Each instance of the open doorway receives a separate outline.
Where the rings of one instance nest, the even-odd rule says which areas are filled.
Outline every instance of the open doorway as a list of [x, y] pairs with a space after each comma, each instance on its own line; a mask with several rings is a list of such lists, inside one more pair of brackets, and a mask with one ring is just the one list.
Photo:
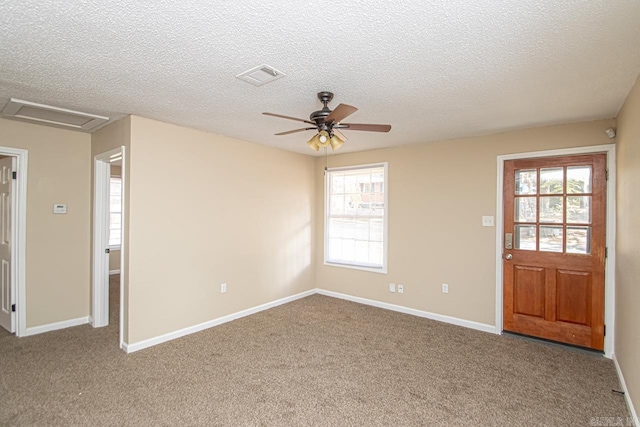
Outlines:
[[25, 280], [26, 260], [26, 202], [27, 180], [27, 166], [28, 154], [27, 150], [5, 147], [0, 147], [0, 326], [9, 333], [14, 333], [18, 336], [26, 336], [26, 284]]
[[123, 347], [123, 314], [124, 270], [124, 202], [124, 153], [125, 147], [120, 147], [98, 155], [94, 159], [93, 254], [92, 321], [93, 327], [101, 327], [112, 325], [117, 322], [119, 330], [119, 346]]

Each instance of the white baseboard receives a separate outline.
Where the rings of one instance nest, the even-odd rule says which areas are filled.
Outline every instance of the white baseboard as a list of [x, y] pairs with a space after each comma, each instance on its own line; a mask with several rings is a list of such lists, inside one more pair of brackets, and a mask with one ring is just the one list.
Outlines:
[[115, 269], [117, 270], [111, 270], [109, 271], [109, 275], [120, 274], [120, 269]]
[[444, 315], [429, 312], [388, 303], [373, 300], [321, 289], [316, 289], [317, 293], [323, 295], [381, 308], [425, 318], [477, 330], [494, 334], [496, 334], [496, 330], [495, 326]]
[[175, 339], [213, 327], [244, 317], [284, 304], [315, 294], [317, 290], [313, 289], [308, 291], [297, 294], [234, 313], [176, 331], [145, 340], [130, 344], [123, 343], [122, 347], [127, 353], [131, 353]]
[[89, 316], [58, 322], [34, 327], [28, 327], [24, 336], [28, 336], [35, 335], [47, 332], [81, 325], [89, 323]]
[[640, 426], [640, 422], [632, 401], [630, 397], [622, 371], [616, 357], [615, 352], [612, 358], [614, 363], [622, 390], [624, 393], [625, 400], [631, 417], [633, 420], [635, 426]]

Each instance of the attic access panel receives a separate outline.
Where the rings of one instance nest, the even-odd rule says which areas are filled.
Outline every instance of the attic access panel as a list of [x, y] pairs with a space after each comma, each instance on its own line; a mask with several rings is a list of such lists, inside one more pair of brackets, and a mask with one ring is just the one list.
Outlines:
[[43, 124], [55, 125], [89, 132], [95, 129], [109, 120], [110, 118], [82, 112], [32, 102], [13, 98], [12, 97], [5, 107], [2, 112], [3, 116], [37, 122]]

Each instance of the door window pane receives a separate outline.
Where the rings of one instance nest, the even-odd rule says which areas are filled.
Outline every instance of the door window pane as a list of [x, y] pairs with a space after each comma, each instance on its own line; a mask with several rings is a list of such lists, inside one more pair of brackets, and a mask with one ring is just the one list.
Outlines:
[[591, 193], [591, 185], [592, 173], [591, 166], [575, 166], [573, 167], [567, 167], [567, 193]]
[[540, 197], [540, 223], [563, 223], [563, 197], [550, 196], [552, 197]]
[[537, 205], [537, 201], [536, 197], [519, 197], [515, 199], [515, 222], [536, 222]]
[[534, 168], [533, 170], [519, 170], [515, 172], [515, 194], [522, 195], [536, 194], [537, 190], [537, 172]]
[[567, 222], [572, 223], [587, 224], [591, 222], [591, 211], [590, 207], [591, 203], [591, 196], [567, 196]]
[[540, 226], [540, 251], [555, 252], [563, 252], [563, 226]]
[[590, 227], [567, 227], [567, 253], [586, 254], [590, 254]]
[[563, 194], [563, 168], [547, 168], [545, 169], [540, 169], [540, 194]]
[[529, 250], [536, 251], [536, 226], [524, 225], [515, 225], [515, 242], [514, 249]]

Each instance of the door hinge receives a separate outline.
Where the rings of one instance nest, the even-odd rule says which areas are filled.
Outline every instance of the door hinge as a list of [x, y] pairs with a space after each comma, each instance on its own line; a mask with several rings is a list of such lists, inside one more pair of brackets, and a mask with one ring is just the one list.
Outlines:
[[609, 178], [609, 171], [607, 168], [605, 174], [605, 178], [608, 182]]
[[110, 253], [110, 249], [108, 247], [106, 250], [105, 248], [105, 253], [109, 254]]
[[603, 328], [603, 335], [606, 336], [606, 325], [604, 325]]
[[17, 178], [17, 171], [13, 171], [12, 173], [12, 177], [15, 181]]
[[608, 247], [605, 247], [605, 258], [608, 258]]
[[16, 304], [12, 304], [11, 309], [12, 312], [15, 312], [16, 310]]

